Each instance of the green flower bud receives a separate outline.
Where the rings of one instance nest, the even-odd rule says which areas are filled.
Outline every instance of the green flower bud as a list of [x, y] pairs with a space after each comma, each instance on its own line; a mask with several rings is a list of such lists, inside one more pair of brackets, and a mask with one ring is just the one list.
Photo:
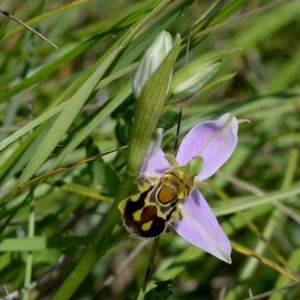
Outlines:
[[142, 88], [143, 88], [146, 82], [150, 76], [159, 66], [165, 58], [172, 48], [172, 38], [170, 34], [166, 31], [162, 31], [156, 38], [147, 50], [141, 60], [137, 68], [136, 73], [134, 77], [133, 84], [133, 93], [134, 97], [138, 100], [140, 96]]
[[233, 78], [236, 74], [237, 73], [233, 73], [224, 76], [218, 79], [207, 84], [197, 92], [190, 97], [182, 99], [175, 98], [175, 97], [168, 101], [164, 107], [162, 113], [162, 115], [174, 107], [183, 107], [187, 105], [200, 98], [209, 92], [213, 91], [214, 90], [226, 82], [227, 82]]
[[183, 99], [191, 96], [198, 92], [217, 72], [221, 66], [221, 59], [241, 49], [239, 48], [233, 48], [231, 49], [211, 52], [191, 61], [176, 72], [173, 77], [170, 86], [170, 93], [174, 95], [175, 97]]

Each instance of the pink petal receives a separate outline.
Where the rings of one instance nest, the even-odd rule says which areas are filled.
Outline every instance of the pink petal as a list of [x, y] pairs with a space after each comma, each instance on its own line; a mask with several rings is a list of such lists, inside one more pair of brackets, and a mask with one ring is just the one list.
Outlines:
[[204, 167], [200, 174], [200, 175], [195, 178], [199, 180], [204, 180], [208, 178], [216, 172], [229, 158], [232, 154], [237, 144], [238, 139], [237, 135], [238, 127], [237, 119], [231, 113], [227, 113], [218, 120], [216, 121], [207, 121], [200, 123], [191, 129], [182, 142], [178, 151], [177, 160], [181, 165], [186, 165], [194, 156], [202, 156], [204, 160]]
[[163, 130], [162, 128], [158, 128], [155, 132], [148, 148], [147, 152], [141, 165], [141, 170], [147, 164], [151, 157], [155, 155], [156, 153], [160, 148], [162, 142], [163, 136]]
[[164, 152], [163, 152], [160, 147], [157, 151], [148, 161], [142, 168], [139, 176], [144, 175], [147, 177], [155, 177], [160, 178], [166, 170], [170, 169], [170, 165], [164, 156]]
[[189, 197], [188, 197], [182, 201], [183, 207], [183, 220], [180, 222], [175, 224], [174, 228], [177, 232], [179, 234], [192, 244], [200, 248], [222, 260], [228, 263], [231, 263], [230, 252], [231, 254], [231, 246], [229, 241], [210, 208], [205, 199], [197, 189], [194, 189]]

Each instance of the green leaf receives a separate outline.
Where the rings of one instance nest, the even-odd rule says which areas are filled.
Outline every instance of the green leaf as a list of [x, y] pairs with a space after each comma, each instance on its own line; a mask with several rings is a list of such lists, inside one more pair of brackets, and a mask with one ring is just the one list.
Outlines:
[[[59, 188], [61, 189], [91, 198], [96, 199], [101, 201], [105, 201], [110, 203], [113, 202], [113, 198], [111, 197], [104, 196], [98, 191], [94, 189], [80, 185], [78, 184], [65, 182], [60, 180], [56, 180], [52, 178], [45, 179], [45, 183]], [[120, 181], [120, 178], [114, 172], [114, 176], [110, 174], [109, 178], [113, 181], [111, 184], [115, 189]], [[109, 169], [111, 174], [114, 170]]]
[[[28, 26], [33, 26], [31, 25], [35, 24], [40, 21], [45, 19], [58, 13], [64, 11], [73, 7], [89, 1], [91, 0], [77, 0], [52, 10], [46, 13], [40, 15], [32, 19], [25, 22]], [[22, 27], [21, 25], [12, 29], [5, 34], [1, 39], [5, 39], [14, 34], [20, 31], [25, 29], [23, 25]]]
[[30, 238], [26, 237], [22, 238], [15, 238], [3, 239], [0, 243], [0, 252], [24, 251], [40, 251], [53, 248], [62, 249], [74, 248], [80, 245], [89, 245], [92, 241], [94, 237], [92, 236], [85, 236], [63, 237], [49, 237], [44, 236], [40, 237], [34, 237]]
[[[230, 17], [241, 8], [244, 4], [248, 2], [250, 0], [233, 0], [225, 6], [219, 11], [209, 18], [203, 23], [198, 26], [192, 30], [191, 34], [192, 38], [198, 32], [211, 27], [226, 20]], [[190, 49], [194, 48], [197, 45], [204, 39], [204, 36], [198, 38], [192, 39], [190, 45]], [[180, 57], [184, 56], [186, 51], [186, 45], [184, 45], [181, 50], [179, 56]]]
[[38, 82], [42, 80], [47, 76], [48, 76], [62, 66], [85, 51], [96, 45], [102, 41], [107, 38], [107, 34], [104, 34], [93, 37], [77, 46], [76, 45], [73, 49], [62, 55], [59, 55], [58, 58], [53, 61], [40, 69], [30, 76], [18, 84], [4, 91], [0, 92], [0, 103], [4, 102], [21, 91], [25, 90]]
[[[3, 141], [0, 144], [0, 150], [4, 149], [7, 146], [17, 139], [19, 138], [40, 124], [44, 122], [65, 108], [71, 99], [68, 100], [49, 110], [33, 121], [23, 127], [11, 135]], [[113, 74], [100, 81], [95, 88], [94, 92], [92, 95], [98, 91], [101, 88], [114, 80], [127, 73], [133, 70], [137, 67], [138, 63], [135, 63], [125, 68], [120, 71]], [[76, 88], [78, 88], [78, 82], [76, 82]]]
[[[181, 252], [175, 259], [169, 267], [163, 270], [154, 277], [158, 280], [164, 280], [173, 279], [180, 275], [186, 269], [188, 265], [197, 261], [198, 262], [200, 257], [201, 257], [206, 253], [201, 249], [194, 246], [190, 246], [190, 247]], [[247, 224], [245, 219], [242, 218], [238, 215], [234, 215], [227, 221], [222, 222], [221, 226], [227, 236], [231, 235], [235, 232], [242, 228]], [[272, 207], [271, 205], [265, 205], [257, 209], [251, 209], [245, 213], [248, 219], [252, 220], [267, 213], [271, 211]], [[154, 281], [150, 281], [147, 287], [147, 291], [148, 291], [154, 288]]]
[[[300, 248], [296, 248], [290, 255], [289, 259], [288, 260], [288, 264], [294, 268], [292, 269], [296, 271], [299, 270], [300, 264]], [[277, 279], [274, 285], [273, 289], [277, 289], [289, 284], [292, 282], [291, 278], [288, 277], [283, 274], [281, 274]], [[268, 300], [281, 300], [285, 299], [285, 295], [287, 294], [288, 290], [284, 290], [282, 291], [269, 296]]]
[[285, 199], [300, 194], [300, 186], [296, 186], [291, 188], [278, 191], [271, 193], [269, 193], [261, 197], [253, 197], [252, 199], [248, 199], [243, 201], [239, 201], [236, 203], [229, 204], [218, 208], [213, 209], [215, 216], [221, 216], [229, 214], [243, 210], [251, 208], [272, 202], [272, 201], [276, 201]]
[[106, 70], [122, 48], [118, 48], [111, 54], [105, 59], [81, 88], [77, 92], [74, 96], [71, 102], [68, 103], [68, 104], [59, 116], [45, 137], [37, 150], [34, 154], [32, 158], [21, 176], [18, 182], [18, 187], [24, 183], [29, 180], [40, 167], [48, 157], [57, 145], [75, 118], [78, 113]]
[[169, 298], [173, 293], [171, 289], [172, 280], [170, 278], [169, 280], [163, 281], [157, 281], [154, 283], [156, 286], [155, 288], [146, 293], [144, 300], [165, 300]]
[[127, 296], [126, 296], [121, 299], [123, 300], [133, 300], [133, 299]]
[[19, 172], [29, 161], [32, 157], [36, 150], [39, 146], [44, 138], [44, 137], [53, 124], [56, 118], [55, 118], [49, 122], [44, 126], [39, 128], [32, 134], [23, 142], [17, 142], [21, 145], [18, 148], [10, 157], [0, 169], [0, 186], [2, 185], [9, 179]]
[[115, 110], [118, 106], [122, 104], [131, 93], [132, 91], [131, 84], [130, 80], [121, 90], [116, 93], [115, 97], [106, 103], [92, 114], [87, 120], [82, 123], [82, 125], [77, 128], [72, 136], [70, 136], [70, 140], [63, 150], [52, 165], [51, 168], [54, 169], [59, 166], [59, 165], [71, 151], [75, 149], [99, 124]]
[[118, 174], [111, 164], [109, 163], [105, 165], [105, 169], [106, 183], [108, 187], [109, 191], [111, 195], [116, 196], [118, 190], [121, 182], [121, 180]]

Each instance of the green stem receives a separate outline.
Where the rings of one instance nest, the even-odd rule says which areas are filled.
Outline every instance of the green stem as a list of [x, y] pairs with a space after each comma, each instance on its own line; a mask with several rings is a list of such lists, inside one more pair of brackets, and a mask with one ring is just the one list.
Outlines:
[[143, 283], [142, 287], [141, 287], [139, 295], [137, 300], [143, 300], [145, 295], [147, 286], [150, 276], [151, 271], [152, 269], [155, 256], [158, 249], [159, 242], [160, 240], [160, 235], [153, 240], [153, 242], [152, 247], [150, 253], [149, 260]]
[[52, 300], [69, 299], [74, 292], [84, 279], [89, 273], [100, 257], [104, 255], [107, 250], [108, 241], [115, 226], [120, 216], [118, 209], [119, 203], [128, 196], [135, 177], [129, 175], [125, 172], [125, 176], [122, 182], [115, 199], [103, 225], [101, 228], [94, 241], [78, 264], [68, 277], [52, 299]]

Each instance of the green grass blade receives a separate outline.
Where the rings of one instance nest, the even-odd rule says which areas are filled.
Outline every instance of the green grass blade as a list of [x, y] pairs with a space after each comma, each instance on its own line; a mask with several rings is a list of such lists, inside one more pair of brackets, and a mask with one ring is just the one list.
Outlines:
[[[46, 13], [40, 15], [25, 22], [28, 26], [31, 26], [36, 23], [49, 17], [66, 10], [86, 2], [91, 1], [89, 0], [77, 0], [57, 8]], [[24, 27], [20, 25], [12, 29], [3, 35], [2, 40], [5, 39], [18, 32], [25, 29]]]
[[[0, 143], [0, 150], [2, 150], [3, 149], [16, 140], [34, 128], [47, 120], [65, 108], [70, 100], [68, 100], [63, 103], [62, 103], [50, 110], [46, 112], [42, 115], [23, 127], [19, 130], [14, 133]], [[95, 92], [97, 92], [96, 90], [101, 88], [114, 80], [127, 73], [133, 70], [137, 67], [138, 63], [135, 63], [115, 73], [99, 82], [95, 89]]]
[[36, 83], [42, 80], [49, 75], [65, 64], [85, 51], [91, 48], [99, 43], [108, 36], [104, 34], [99, 36], [94, 37], [82, 43], [63, 55], [57, 57], [57, 59], [43, 67], [20, 83], [4, 91], [0, 92], [0, 103], [4, 102], [21, 91], [26, 89], [30, 87]]
[[0, 169], [0, 186], [4, 184], [8, 180], [21, 170], [29, 161], [32, 157], [32, 155], [36, 150], [39, 146], [43, 139], [46, 133], [51, 127], [55, 119], [49, 122], [44, 126], [39, 128], [24, 141], [23, 141], [15, 152], [14, 152]]
[[3, 239], [0, 243], [0, 252], [23, 251], [40, 251], [53, 248], [72, 248], [76, 247], [80, 245], [89, 245], [92, 241], [94, 237], [93, 236], [65, 237], [50, 237], [42, 236], [40, 237], [32, 237], [34, 238], [25, 237], [21, 239], [17, 238]]
[[287, 198], [291, 197], [296, 196], [300, 193], [300, 186], [296, 186], [291, 188], [266, 194], [265, 196], [259, 197], [254, 197], [250, 200], [248, 199], [244, 201], [240, 201], [237, 203], [230, 204], [223, 207], [213, 209], [215, 216], [221, 216], [233, 213], [255, 207], [272, 202], [273, 201], [278, 201]]
[[[9, 18], [7, 18], [0, 28], [0, 40], [2, 40], [5, 30], [11, 19]], [[17, 5], [16, 3], [13, 9], [10, 14], [13, 15], [14, 15], [14, 14], [16, 11], [18, 7], [18, 3]]]
[[132, 92], [132, 86], [131, 88], [132, 83], [130, 80], [125, 86], [118, 94], [118, 95], [109, 102], [95, 112], [87, 124], [84, 124], [74, 135], [69, 143], [65, 146], [63, 150], [59, 155], [51, 167], [53, 170], [60, 165], [60, 164], [65, 158], [74, 149], [108, 116], [120, 105], [123, 103]]
[[251, 11], [238, 16], [213, 26], [207, 29], [201, 31], [195, 35], [194, 34], [193, 39], [199, 38], [199, 37], [207, 35], [218, 30], [235, 23], [249, 17], [251, 17], [273, 8], [291, 1], [292, 0], [282, 0], [271, 4], [260, 7]]
[[29, 180], [40, 167], [48, 157], [59, 142], [69, 127], [84, 104], [90, 94], [98, 83], [100, 79], [108, 67], [118, 54], [121, 49], [122, 48], [118, 48], [108, 56], [87, 81], [85, 85], [82, 86], [74, 96], [72, 100], [65, 108], [59, 116], [55, 123], [45, 137], [24, 171], [21, 176], [18, 182], [18, 187], [24, 183]]
[[[200, 257], [206, 253], [203, 250], [194, 246], [192, 246], [187, 249], [183, 251], [177, 256], [170, 267], [162, 271], [155, 275], [154, 279], [163, 281], [164, 280], [173, 279], [180, 275], [187, 267], [189, 264], [194, 263], [199, 260]], [[247, 225], [244, 219], [240, 218], [240, 216], [235, 215], [227, 221], [221, 223], [221, 226], [227, 236], [231, 235], [236, 231]], [[270, 204], [269, 206], [265, 205], [258, 210], [252, 209], [246, 212], [245, 213], [248, 219], [252, 220], [258, 217], [267, 213], [271, 210], [272, 206]], [[155, 287], [154, 281], [150, 281], [152, 282], [148, 284], [147, 291]]]
[[195, 1], [192, 0], [184, 0], [181, 4], [176, 7], [167, 14], [153, 24], [148, 28], [133, 41], [121, 54], [117, 64], [113, 67], [112, 72], [117, 71], [127, 66], [134, 61], [137, 57], [141, 55], [153, 41], [157, 35], [159, 33], [163, 30], [167, 29], [184, 11], [186, 9]]
[[113, 198], [112, 197], [108, 197], [103, 195], [95, 189], [86, 187], [78, 184], [65, 182], [60, 180], [56, 180], [52, 178], [48, 178], [43, 182], [45, 183], [61, 189], [64, 190], [91, 198], [111, 203], [113, 202]]
[[[293, 266], [293, 268], [296, 272], [299, 269], [300, 265], [300, 248], [298, 248], [293, 251], [288, 260], [289, 265]], [[282, 274], [282, 275], [279, 276], [273, 288], [273, 289], [277, 289], [282, 287], [291, 283], [292, 281], [291, 279], [287, 277]], [[267, 299], [271, 300], [283, 300], [288, 291], [289, 290], [283, 290], [282, 292], [276, 293], [272, 295]]]

